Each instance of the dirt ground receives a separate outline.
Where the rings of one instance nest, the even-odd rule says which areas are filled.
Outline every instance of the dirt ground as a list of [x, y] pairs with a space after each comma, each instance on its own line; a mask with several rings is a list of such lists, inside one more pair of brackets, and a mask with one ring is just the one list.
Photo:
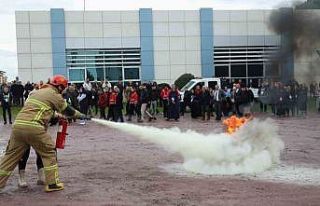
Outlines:
[[[178, 154], [170, 154], [164, 149], [153, 144], [141, 141], [134, 137], [95, 123], [89, 122], [85, 127], [74, 123], [69, 129], [69, 135], [66, 149], [58, 151], [61, 180], [65, 183], [65, 190], [53, 193], [44, 193], [42, 187], [36, 185], [36, 176], [35, 156], [32, 152], [27, 169], [28, 189], [23, 190], [17, 188], [17, 170], [8, 182], [7, 187], [0, 194], [0, 205], [133, 205], [280, 205], [320, 205], [320, 184], [312, 183], [312, 177], [309, 184], [299, 184], [293, 181], [287, 182], [262, 180], [257, 178], [253, 179], [242, 176], [196, 176], [180, 175], [166, 172], [163, 168], [164, 165], [183, 162]], [[280, 127], [280, 134], [285, 143], [285, 149], [282, 155], [282, 164], [293, 166], [302, 166], [319, 169], [320, 165], [320, 115], [312, 114], [305, 119], [301, 118], [273, 118]], [[205, 133], [222, 131], [221, 123], [217, 123], [213, 120], [206, 122], [199, 120], [192, 120], [188, 117], [184, 117], [178, 122], [166, 122], [160, 118], [154, 123], [144, 123], [140, 125], [152, 125], [158, 127], [169, 127], [176, 126], [183, 129], [192, 129]], [[0, 147], [4, 147], [10, 133], [10, 126], [0, 125]], [[257, 118], [265, 118], [267, 115], [258, 115]], [[51, 133], [55, 134], [55, 128], [51, 128]]]

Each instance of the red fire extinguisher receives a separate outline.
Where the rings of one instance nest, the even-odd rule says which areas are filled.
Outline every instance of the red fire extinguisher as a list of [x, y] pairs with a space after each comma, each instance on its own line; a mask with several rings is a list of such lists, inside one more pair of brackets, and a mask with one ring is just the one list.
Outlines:
[[67, 131], [68, 123], [66, 119], [61, 118], [60, 120], [59, 118], [59, 129], [57, 133], [56, 146], [57, 149], [64, 149], [66, 138], [67, 134], [68, 135]]

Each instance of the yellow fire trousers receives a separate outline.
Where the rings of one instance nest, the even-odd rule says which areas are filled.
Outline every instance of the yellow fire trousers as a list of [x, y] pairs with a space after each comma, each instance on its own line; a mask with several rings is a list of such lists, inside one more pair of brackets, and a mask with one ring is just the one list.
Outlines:
[[25, 152], [30, 146], [34, 148], [37, 153], [41, 156], [44, 166], [45, 175], [46, 179], [46, 184], [50, 185], [59, 183], [59, 178], [57, 162], [56, 154], [55, 145], [49, 134], [45, 130], [43, 127], [39, 126], [38, 127], [19, 125], [14, 125], [12, 131], [6, 150], [4, 157], [0, 160], [0, 188], [5, 187], [6, 183], [12, 172], [15, 168]]

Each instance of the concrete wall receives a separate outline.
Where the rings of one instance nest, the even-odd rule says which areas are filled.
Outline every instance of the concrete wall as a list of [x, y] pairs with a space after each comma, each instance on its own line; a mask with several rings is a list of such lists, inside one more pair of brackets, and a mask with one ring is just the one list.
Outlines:
[[[247, 46], [280, 45], [280, 38], [268, 29], [267, 22], [271, 12], [267, 10], [233, 11], [202, 9], [202, 11], [211, 11], [212, 20], [201, 21], [200, 10], [151, 10], [152, 18], [150, 24], [142, 24], [152, 30], [153, 36], [149, 38], [153, 43], [153, 62], [146, 61], [155, 65], [147, 65], [142, 79], [153, 77], [155, 81], [173, 83], [182, 73], [190, 73], [200, 77], [205, 69], [206, 74], [214, 74], [213, 69], [214, 62], [210, 60], [213, 50], [204, 50], [203, 44], [209, 40], [206, 35], [202, 35], [206, 28], [201, 26], [205, 23], [212, 22], [212, 33], [206, 31], [210, 36], [212, 47], [219, 46]], [[64, 11], [64, 35], [63, 40], [66, 48], [141, 48], [142, 33], [140, 10], [135, 11]], [[51, 31], [55, 22], [51, 22], [50, 11], [16, 11], [17, 46], [19, 75], [23, 81], [29, 80], [34, 81], [44, 80], [58, 71], [64, 71], [62, 63], [56, 68], [56, 60], [52, 45], [52, 41], [59, 38], [54, 35], [57, 31]], [[211, 54], [205, 55], [203, 51], [207, 51]], [[208, 70], [212, 66], [212, 73]], [[147, 54], [142, 58], [148, 58]], [[62, 51], [63, 47], [58, 49]]]
[[259, 46], [268, 45], [280, 45], [280, 37], [270, 30], [268, 26], [268, 20], [271, 14], [271, 10], [244, 10], [240, 11], [230, 10], [217, 10], [213, 12], [213, 20], [214, 46], [253, 46], [255, 45]]
[[155, 10], [153, 13], [153, 23], [154, 45], [155, 81], [173, 83], [177, 77], [184, 73], [191, 73], [197, 76], [201, 76], [201, 58], [200, 35], [200, 15], [198, 10], [190, 11], [159, 11]]
[[28, 81], [28, 80], [36, 82], [40, 80], [47, 80], [47, 76], [48, 77], [52, 76], [53, 65], [52, 60], [52, 52], [50, 20], [50, 11], [35, 11], [31, 12], [25, 11], [17, 11], [16, 14], [16, 25], [17, 45], [18, 67], [19, 68], [18, 73], [19, 76], [22, 81]]
[[105, 48], [140, 47], [139, 11], [85, 11], [87, 12], [79, 11], [65, 11], [66, 39], [66, 48]]

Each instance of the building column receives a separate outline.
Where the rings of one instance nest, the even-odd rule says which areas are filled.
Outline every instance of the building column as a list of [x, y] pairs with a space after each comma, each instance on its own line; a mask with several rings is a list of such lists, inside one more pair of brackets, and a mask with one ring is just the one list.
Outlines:
[[50, 9], [51, 27], [52, 48], [53, 70], [53, 75], [55, 75], [59, 74], [64, 76], [68, 78], [68, 72], [66, 66], [66, 54], [65, 50], [66, 50], [65, 28], [65, 22], [64, 9], [58, 9]]
[[150, 8], [141, 8], [139, 11], [140, 36], [141, 56], [141, 81], [147, 81], [154, 80], [154, 55], [153, 34], [153, 26], [152, 13], [152, 9]]
[[213, 77], [215, 73], [214, 71], [213, 52], [214, 54], [213, 47], [213, 9], [211, 8], [201, 8], [200, 11], [200, 25], [201, 45], [201, 74], [203, 78], [206, 78]]

